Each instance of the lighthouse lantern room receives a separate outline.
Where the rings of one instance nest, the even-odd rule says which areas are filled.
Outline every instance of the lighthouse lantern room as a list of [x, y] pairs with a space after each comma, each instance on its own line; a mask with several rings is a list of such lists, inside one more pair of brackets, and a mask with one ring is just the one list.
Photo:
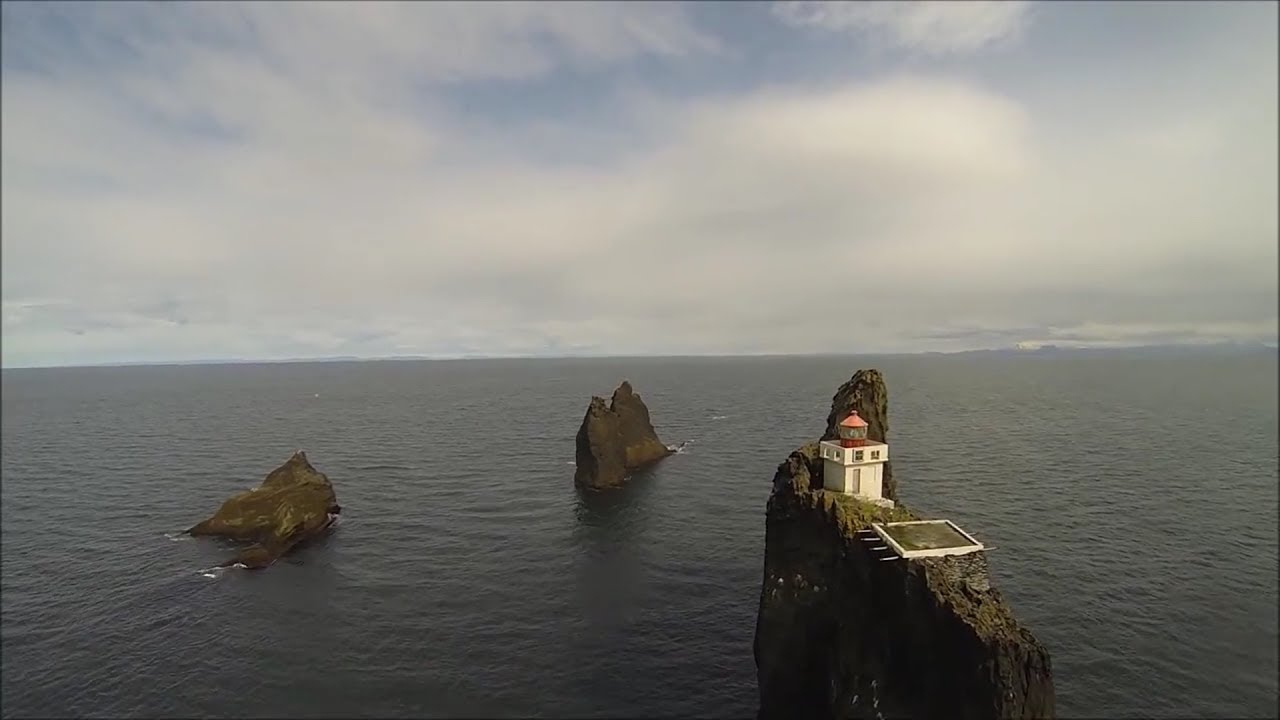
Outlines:
[[855, 410], [838, 425], [838, 441], [823, 440], [820, 444], [820, 453], [823, 459], [823, 486], [825, 490], [849, 494], [863, 500], [887, 507], [893, 507], [893, 501], [883, 497], [883, 470], [888, 458], [888, 444], [867, 438], [868, 424]]

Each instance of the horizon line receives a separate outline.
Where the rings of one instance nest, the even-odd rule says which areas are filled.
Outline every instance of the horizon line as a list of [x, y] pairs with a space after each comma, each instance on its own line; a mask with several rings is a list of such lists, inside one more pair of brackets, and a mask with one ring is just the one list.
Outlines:
[[1280, 347], [1277, 343], [1257, 342], [1220, 341], [1200, 343], [1163, 343], [1120, 345], [1062, 345], [1050, 344], [1026, 348], [1006, 346], [957, 350], [929, 350], [882, 352], [804, 352], [629, 354], [575, 354], [571, 355], [499, 354], [463, 354], [352, 356], [339, 355], [279, 358], [210, 358], [190, 360], [164, 360], [114, 361], [94, 363], [31, 365], [1, 365], [0, 370], [78, 369], [89, 368], [250, 365], [387, 362], [441, 362], [467, 360], [544, 360], [669, 359], [787, 358], [832, 357], [887, 357], [989, 353], [1032, 355], [1060, 352], [1141, 350], [1146, 349], [1200, 349], [1229, 348], [1277, 351]]

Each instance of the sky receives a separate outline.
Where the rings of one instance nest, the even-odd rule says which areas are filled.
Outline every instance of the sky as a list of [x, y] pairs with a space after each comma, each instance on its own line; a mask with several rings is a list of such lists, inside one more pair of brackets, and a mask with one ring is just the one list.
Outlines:
[[4, 3], [0, 29], [2, 364], [6, 367], [235, 358], [852, 353], [949, 351], [1040, 343], [1095, 346], [1277, 340], [1277, 4], [1268, 2], [1007, 2], [729, 3]]

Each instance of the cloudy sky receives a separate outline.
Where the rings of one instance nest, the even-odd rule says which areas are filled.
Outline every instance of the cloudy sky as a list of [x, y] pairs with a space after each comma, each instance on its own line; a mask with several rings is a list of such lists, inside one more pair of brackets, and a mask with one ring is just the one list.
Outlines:
[[10, 366], [236, 357], [890, 352], [1008, 346], [1020, 341], [1101, 344], [1276, 340], [1277, 328], [1277, 5], [1273, 3], [622, 3], [199, 3], [4, 3], [2, 34], [3, 365]]

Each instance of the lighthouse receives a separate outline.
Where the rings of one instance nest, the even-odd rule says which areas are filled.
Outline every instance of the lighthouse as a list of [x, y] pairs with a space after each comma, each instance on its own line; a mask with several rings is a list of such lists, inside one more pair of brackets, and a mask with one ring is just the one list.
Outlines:
[[867, 438], [868, 424], [855, 411], [838, 424], [838, 440], [825, 440], [820, 443], [820, 453], [823, 459], [823, 488], [828, 491], [841, 492], [886, 507], [893, 507], [893, 501], [883, 497], [883, 470], [888, 458], [888, 444]]

